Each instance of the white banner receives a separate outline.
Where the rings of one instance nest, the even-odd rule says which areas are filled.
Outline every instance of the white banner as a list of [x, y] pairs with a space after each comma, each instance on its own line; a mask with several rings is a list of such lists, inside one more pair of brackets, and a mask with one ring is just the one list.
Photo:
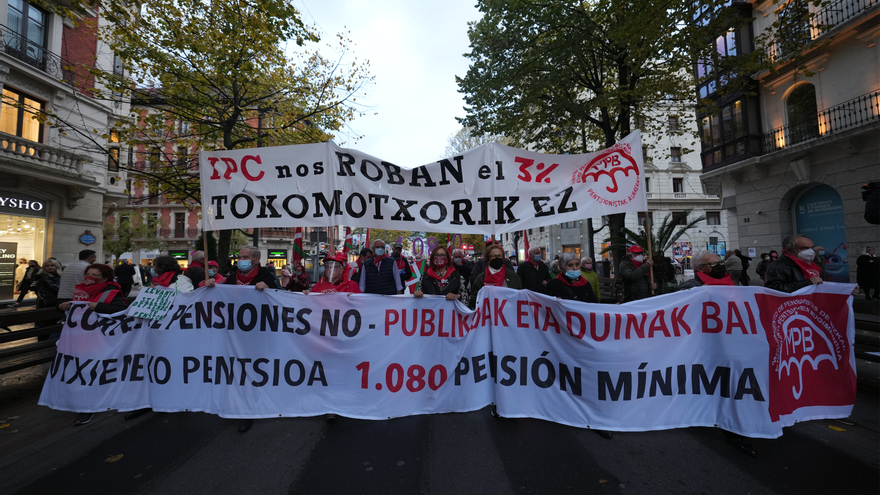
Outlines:
[[445, 298], [334, 294], [312, 295], [225, 285], [178, 295], [163, 322], [149, 322], [121, 314], [104, 318], [79, 304], [70, 310], [39, 404], [70, 411], [130, 410], [148, 407], [158, 411], [203, 411], [231, 418], [260, 418], [334, 413], [362, 419], [382, 419], [418, 414], [473, 411], [494, 402], [502, 416], [540, 418], [569, 425], [619, 431], [640, 431], [692, 426], [716, 426], [752, 437], [776, 438], [795, 421], [849, 416], [855, 399], [854, 321], [851, 306], [852, 285], [828, 283], [790, 295], [756, 287], [706, 287], [622, 305], [603, 305], [564, 301], [529, 292], [487, 286], [480, 293], [476, 312]]
[[613, 147], [596, 153], [576, 155], [551, 155], [508, 147], [492, 142], [459, 155], [408, 170], [356, 150], [341, 148], [331, 143], [200, 153], [201, 194], [204, 230], [265, 227], [352, 225], [374, 228], [485, 234], [495, 234], [622, 212], [647, 210], [640, 133], [635, 131]]

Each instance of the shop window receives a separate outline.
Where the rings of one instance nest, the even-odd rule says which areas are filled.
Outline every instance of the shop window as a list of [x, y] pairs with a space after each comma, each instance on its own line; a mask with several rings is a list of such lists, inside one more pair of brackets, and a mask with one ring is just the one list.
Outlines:
[[707, 224], [710, 225], [720, 225], [721, 221], [720, 212], [707, 212], [706, 214]]
[[0, 106], [0, 131], [32, 141], [37, 142], [42, 142], [42, 125], [34, 118], [44, 110], [44, 103], [26, 96], [10, 88], [3, 88], [2, 106]]

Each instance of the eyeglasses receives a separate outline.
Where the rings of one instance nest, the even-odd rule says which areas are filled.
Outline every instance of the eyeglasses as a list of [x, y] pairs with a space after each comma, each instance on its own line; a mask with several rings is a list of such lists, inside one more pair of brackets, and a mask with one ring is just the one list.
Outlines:
[[489, 259], [493, 259], [504, 258], [504, 256], [503, 254], [500, 254], [496, 255], [491, 255], [490, 254]]
[[701, 264], [700, 267], [708, 266], [711, 267], [721, 266], [725, 264], [724, 263], [723, 261], [716, 261], [718, 262], [713, 262]]

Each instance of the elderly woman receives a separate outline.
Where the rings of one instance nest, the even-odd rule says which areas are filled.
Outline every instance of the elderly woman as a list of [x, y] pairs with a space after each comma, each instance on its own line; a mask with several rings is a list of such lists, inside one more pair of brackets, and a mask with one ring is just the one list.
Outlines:
[[347, 264], [346, 256], [342, 253], [337, 253], [333, 255], [325, 257], [323, 261], [324, 271], [324, 277], [310, 290], [303, 290], [304, 294], [315, 293], [333, 293], [338, 292], [357, 293], [361, 293], [359, 284], [345, 276], [345, 268]]
[[563, 268], [562, 272], [548, 284], [547, 295], [567, 300], [574, 300], [584, 302], [597, 303], [598, 301], [592, 288], [588, 280], [582, 276], [581, 269], [581, 263], [576, 254], [571, 252], [566, 252], [561, 254], [559, 261]]
[[73, 298], [69, 301], [60, 303], [57, 308], [62, 311], [67, 311], [71, 306], [73, 302], [86, 301], [90, 309], [98, 313], [107, 314], [117, 313], [126, 309], [127, 305], [120, 285], [113, 281], [114, 275], [113, 269], [103, 264], [90, 264], [85, 270], [84, 282], [75, 286]]
[[284, 286], [286, 290], [296, 292], [308, 291], [311, 285], [309, 274], [307, 274], [304, 267], [301, 263], [296, 265], [288, 283]]
[[581, 275], [590, 283], [597, 301], [601, 299], [599, 284], [598, 275], [594, 268], [593, 260], [589, 257], [581, 258], [581, 268], [580, 266]]
[[725, 263], [718, 256], [711, 252], [704, 250], [693, 256], [691, 261], [695, 276], [694, 278], [683, 283], [680, 287], [681, 290], [688, 289], [705, 285], [718, 285], [733, 286], [738, 285], [727, 271]]
[[486, 262], [485, 269], [476, 275], [472, 283], [470, 294], [470, 307], [474, 310], [476, 303], [477, 295], [480, 289], [484, 286], [491, 286], [506, 287], [514, 289], [522, 289], [522, 284], [520, 279], [512, 269], [507, 269], [504, 262], [506, 258], [503, 247], [498, 244], [492, 244], [485, 249], [484, 254], [484, 258]]
[[153, 259], [152, 276], [152, 282], [151, 287], [163, 287], [177, 290], [178, 292], [185, 293], [191, 292], [194, 288], [191, 280], [183, 273], [181, 268], [177, 261], [171, 256], [161, 256]]
[[426, 294], [431, 295], [443, 295], [448, 300], [459, 299], [461, 290], [461, 278], [453, 265], [452, 259], [449, 254], [446, 248], [442, 246], [436, 246], [430, 255], [428, 266], [421, 278], [418, 289], [414, 291], [414, 296], [418, 298]]

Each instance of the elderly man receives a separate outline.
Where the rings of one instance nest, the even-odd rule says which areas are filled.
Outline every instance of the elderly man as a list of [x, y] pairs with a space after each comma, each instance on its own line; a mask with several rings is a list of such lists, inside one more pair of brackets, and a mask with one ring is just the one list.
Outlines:
[[116, 268], [115, 271], [116, 282], [121, 286], [123, 297], [128, 298], [130, 292], [134, 282], [134, 277], [136, 274], [134, 267], [128, 263], [128, 259], [122, 259]]
[[740, 285], [740, 279], [743, 268], [742, 260], [736, 255], [736, 250], [728, 250], [725, 255], [724, 263], [726, 268], [727, 273], [731, 274], [734, 282], [738, 285]]
[[71, 300], [74, 294], [75, 286], [84, 282], [86, 268], [97, 260], [96, 251], [87, 249], [79, 252], [78, 261], [69, 265], [62, 274], [59, 285], [58, 303]]
[[627, 249], [627, 258], [621, 261], [618, 270], [620, 278], [623, 280], [623, 293], [625, 302], [647, 298], [651, 296], [651, 291], [657, 289], [657, 283], [650, 283], [650, 270], [653, 265], [653, 261], [649, 258], [645, 258], [643, 249], [639, 245], [634, 245]]
[[600, 293], [598, 275], [594, 269], [593, 261], [590, 257], [581, 258], [581, 274], [590, 284], [596, 297], [597, 301], [601, 301]]
[[466, 259], [464, 251], [461, 249], [454, 249], [452, 253], [453, 259], [453, 266], [467, 282], [470, 279], [474, 265], [472, 261]]
[[732, 286], [737, 285], [730, 274], [727, 271], [725, 263], [714, 253], [707, 251], [701, 251], [694, 255], [691, 260], [692, 266], [694, 269], [694, 278], [683, 283], [679, 289], [684, 290], [705, 285], [721, 285]]
[[815, 254], [812, 241], [804, 235], [795, 234], [783, 238], [783, 255], [768, 268], [765, 287], [784, 292], [791, 293], [808, 286], [821, 284], [827, 276], [822, 268], [814, 263]]
[[205, 251], [194, 251], [191, 256], [192, 260], [187, 271], [187, 275], [196, 285], [200, 282], [206, 280], [205, 271]]
[[392, 251], [392, 258], [395, 260], [400, 278], [403, 285], [412, 278], [413, 273], [410, 265], [406, 258], [402, 254], [403, 245], [400, 243], [394, 243]]
[[548, 267], [542, 260], [541, 248], [537, 247], [532, 247], [529, 251], [529, 255], [527, 259], [517, 267], [516, 273], [521, 280], [523, 288], [538, 293], [546, 293], [548, 285], [551, 279]]
[[[251, 246], [246, 246], [239, 249], [237, 266], [231, 270], [229, 275], [223, 283], [231, 285], [249, 285], [254, 286], [258, 290], [264, 290], [268, 288], [275, 289], [282, 289], [274, 270], [268, 267], [264, 267], [260, 265], [261, 254], [258, 248]], [[217, 282], [213, 279], [208, 279], [204, 287], [214, 287]]]
[[378, 239], [372, 243], [372, 248], [374, 255], [371, 259], [365, 261], [361, 270], [361, 274], [359, 282], [359, 287], [362, 293], [390, 295], [401, 294], [403, 290], [403, 286], [396, 262], [392, 257], [387, 256], [385, 249], [385, 241]]

